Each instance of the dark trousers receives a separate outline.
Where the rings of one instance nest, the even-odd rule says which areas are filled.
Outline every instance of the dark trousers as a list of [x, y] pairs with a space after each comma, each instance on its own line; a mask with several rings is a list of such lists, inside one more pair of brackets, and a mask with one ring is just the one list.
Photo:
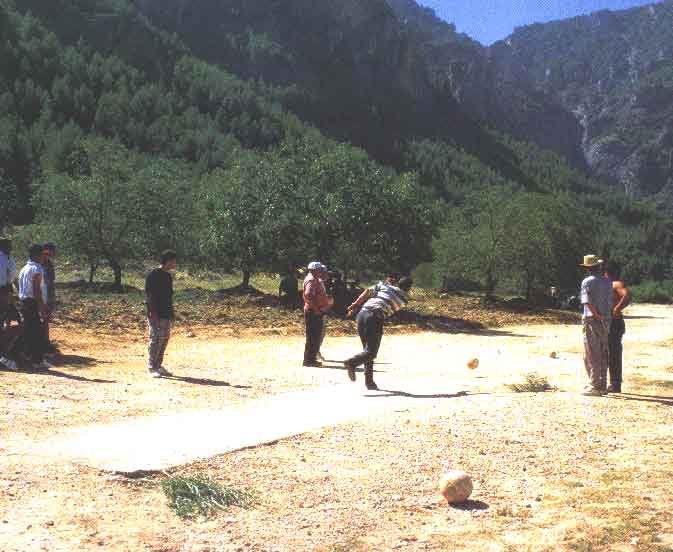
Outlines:
[[46, 338], [43, 321], [40, 316], [37, 302], [33, 299], [26, 299], [21, 302], [21, 307], [23, 319], [23, 330], [21, 340], [21, 346], [24, 353], [31, 358], [31, 361], [36, 364], [42, 362], [46, 348]]
[[317, 356], [324, 336], [323, 332], [324, 328], [324, 316], [310, 311], [304, 313], [305, 319], [305, 329], [306, 339], [304, 355], [304, 364], [311, 364], [317, 362]]
[[378, 354], [383, 334], [384, 321], [384, 317], [382, 313], [365, 309], [362, 309], [357, 316], [357, 321], [358, 331], [364, 350], [347, 361], [350, 364], [356, 367], [362, 364], [365, 364], [365, 370], [370, 373], [373, 372], [373, 368], [374, 360]]
[[620, 387], [622, 382], [622, 367], [623, 349], [622, 340], [625, 333], [625, 323], [623, 318], [614, 318], [611, 323], [611, 327], [609, 337], [609, 372], [611, 386]]

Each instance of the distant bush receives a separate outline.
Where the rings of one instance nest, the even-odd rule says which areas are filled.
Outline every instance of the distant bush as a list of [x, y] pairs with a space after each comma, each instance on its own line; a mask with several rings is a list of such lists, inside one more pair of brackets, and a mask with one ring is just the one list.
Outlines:
[[662, 281], [646, 281], [638, 285], [631, 288], [633, 295], [635, 301], [643, 303], [662, 303], [666, 304], [673, 303], [673, 280], [664, 280]]

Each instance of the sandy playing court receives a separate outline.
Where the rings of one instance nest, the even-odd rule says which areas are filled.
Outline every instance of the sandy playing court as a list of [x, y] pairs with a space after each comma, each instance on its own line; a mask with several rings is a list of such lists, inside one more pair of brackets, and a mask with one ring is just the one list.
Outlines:
[[[376, 376], [381, 392], [366, 392], [361, 380], [351, 385], [338, 362], [321, 369], [300, 367], [302, 340], [297, 337], [234, 338], [216, 329], [196, 328], [193, 339], [177, 333], [167, 360], [178, 378], [152, 381], [145, 372], [143, 335], [132, 336], [125, 344], [101, 335], [61, 330], [57, 337], [63, 345], [62, 365], [49, 374], [0, 374], [0, 551], [53, 550], [205, 551], [210, 550], [338, 551], [355, 550], [673, 550], [673, 514], [670, 484], [673, 473], [673, 308], [644, 306], [632, 309], [627, 325], [624, 394], [599, 399], [577, 395], [584, 383], [579, 325], [526, 326], [473, 333], [420, 333], [385, 337]], [[158, 486], [162, 471], [134, 480], [109, 470], [146, 443], [149, 430], [156, 444], [141, 450], [140, 459], [162, 456], [166, 473], [201, 474], [256, 493], [256, 503], [248, 510], [232, 509], [204, 522], [184, 521], [174, 516]], [[462, 468], [474, 477], [473, 501], [455, 509], [440, 503], [435, 485], [445, 468]], [[506, 388], [532, 371], [547, 377], [559, 392], [517, 394]], [[328, 338], [323, 351], [327, 358], [340, 361], [359, 346], [355, 338]], [[470, 372], [465, 364], [474, 356], [480, 359], [479, 369]], [[195, 425], [193, 434], [178, 428], [185, 419]], [[182, 460], [173, 468], [167, 450]], [[218, 453], [205, 459], [198, 450]]]

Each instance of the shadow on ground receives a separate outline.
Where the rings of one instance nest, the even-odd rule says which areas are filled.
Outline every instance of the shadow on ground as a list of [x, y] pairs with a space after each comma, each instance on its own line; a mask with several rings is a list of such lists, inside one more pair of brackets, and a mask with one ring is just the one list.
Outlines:
[[66, 379], [79, 382], [93, 383], [110, 384], [117, 383], [117, 381], [113, 380], [100, 379], [96, 378], [86, 378], [81, 376], [70, 374], [56, 370], [52, 369], [45, 371], [37, 371], [29, 370], [24, 372], [26, 373], [54, 377]]
[[628, 393], [624, 393], [620, 394], [614, 394], [609, 396], [618, 400], [635, 401], [646, 402], [653, 403], [657, 403], [666, 406], [673, 406], [673, 396], [644, 395], [640, 394]]
[[439, 315], [426, 315], [417, 313], [413, 311], [399, 311], [391, 321], [392, 324], [400, 326], [408, 325], [432, 332], [453, 334], [464, 333], [481, 336], [490, 336], [517, 337], [524, 338], [529, 336], [510, 332], [505, 330], [500, 330], [489, 328], [478, 322], [469, 321], [464, 319], [450, 317]]
[[476, 500], [468, 500], [462, 503], [456, 504], [449, 506], [453, 509], [465, 511], [482, 511], [490, 509], [490, 505], [482, 501]]
[[92, 367], [100, 362], [96, 359], [91, 357], [76, 355], [57, 354], [53, 358], [51, 362], [55, 367]]
[[173, 375], [173, 376], [162, 378], [168, 380], [186, 383], [194, 385], [199, 385], [217, 387], [229, 387], [239, 389], [251, 389], [251, 386], [230, 384], [230, 382], [205, 378], [197, 378], [182, 376], [177, 376]]
[[465, 391], [461, 391], [453, 394], [418, 394], [397, 390], [379, 389], [379, 392], [386, 394], [368, 395], [371, 398], [401, 397], [419, 399], [448, 399], [485, 394], [489, 393], [469, 393]]

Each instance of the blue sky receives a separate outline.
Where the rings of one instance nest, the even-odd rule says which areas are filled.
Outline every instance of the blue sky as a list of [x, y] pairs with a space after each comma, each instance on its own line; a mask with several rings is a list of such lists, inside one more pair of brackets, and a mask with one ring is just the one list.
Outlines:
[[439, 17], [455, 24], [459, 32], [463, 32], [484, 44], [488, 45], [509, 35], [515, 27], [533, 23], [569, 18], [581, 14], [585, 14], [604, 9], [616, 10], [656, 3], [652, 0], [417, 0], [421, 4], [434, 8]]

